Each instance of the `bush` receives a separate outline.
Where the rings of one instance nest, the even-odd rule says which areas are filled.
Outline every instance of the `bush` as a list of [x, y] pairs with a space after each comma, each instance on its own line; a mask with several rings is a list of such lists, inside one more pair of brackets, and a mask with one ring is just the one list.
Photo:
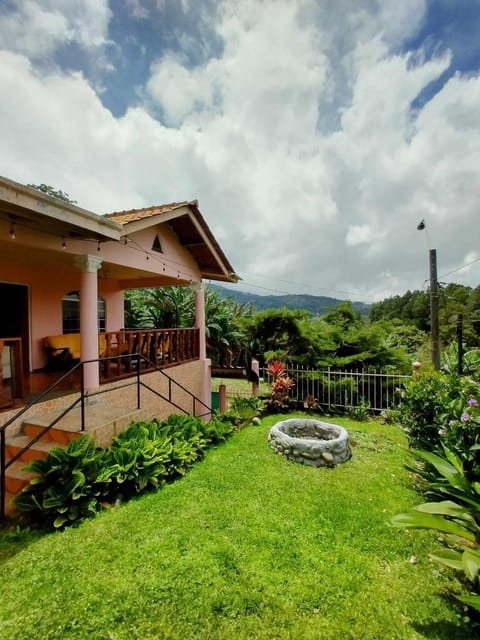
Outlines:
[[56, 529], [63, 528], [88, 516], [93, 516], [100, 509], [115, 503], [120, 497], [125, 498], [159, 488], [164, 484], [184, 475], [196, 461], [202, 458], [207, 447], [223, 441], [234, 431], [232, 420], [225, 416], [221, 419], [215, 417], [207, 424], [197, 417], [172, 415], [165, 421], [138, 422], [133, 424], [123, 433], [114, 439], [108, 449], [96, 449], [94, 441], [87, 435], [71, 442], [66, 450], [59, 447], [52, 449], [45, 460], [35, 460], [25, 468], [39, 475], [14, 499], [17, 508], [28, 513], [31, 520], [41, 525]]
[[438, 372], [423, 374], [418, 374], [410, 381], [405, 384], [405, 388], [402, 394], [397, 416], [400, 423], [406, 430], [410, 446], [431, 451], [439, 447], [445, 426], [452, 421], [459, 420], [463, 409], [472, 390], [472, 383], [468, 382], [457, 376]]
[[84, 518], [93, 516], [97, 510], [99, 503], [107, 493], [107, 486], [110, 481], [110, 470], [107, 452], [103, 450], [96, 450], [94, 441], [87, 435], [83, 435], [79, 440], [72, 440], [66, 450], [59, 447], [51, 449], [45, 460], [38, 459], [30, 463], [25, 469], [39, 475], [14, 499], [18, 509], [28, 512], [32, 518], [42, 526], [61, 528]]
[[264, 404], [263, 401], [256, 397], [235, 397], [230, 404], [230, 409], [226, 414], [231, 417], [235, 424], [240, 427], [244, 426], [250, 423], [254, 417], [259, 416], [262, 412], [264, 408]]
[[413, 512], [394, 515], [391, 521], [394, 526], [411, 529], [416, 528], [431, 529], [440, 533], [448, 548], [442, 552], [434, 554], [431, 558], [462, 573], [469, 582], [471, 595], [458, 597], [462, 603], [480, 611], [480, 482], [469, 480], [461, 459], [445, 446], [440, 454], [427, 451], [414, 451], [415, 455], [426, 465], [412, 469], [423, 477], [426, 482], [427, 493], [433, 496], [437, 501], [425, 503], [417, 506]]

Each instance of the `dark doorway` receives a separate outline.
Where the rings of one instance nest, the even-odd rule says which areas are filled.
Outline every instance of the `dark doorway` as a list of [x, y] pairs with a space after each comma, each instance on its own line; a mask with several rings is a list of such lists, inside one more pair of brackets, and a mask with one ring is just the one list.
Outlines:
[[0, 315], [0, 338], [19, 337], [22, 339], [22, 351], [24, 372], [29, 372], [29, 317], [28, 286], [23, 285], [0, 283], [0, 301], [2, 312]]

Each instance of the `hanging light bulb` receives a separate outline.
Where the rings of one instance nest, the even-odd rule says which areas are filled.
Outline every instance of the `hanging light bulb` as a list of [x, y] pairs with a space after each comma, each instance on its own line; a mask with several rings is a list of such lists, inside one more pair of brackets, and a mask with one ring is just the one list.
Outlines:
[[63, 240], [62, 243], [62, 250], [66, 250], [67, 246], [64, 238], [61, 240]]
[[100, 252], [101, 248], [101, 244], [99, 240], [98, 242], [97, 249], [98, 252]]
[[16, 238], [15, 230], [14, 228], [14, 224], [12, 223], [10, 230], [10, 238], [13, 240], [17, 239]]
[[128, 238], [126, 235], [124, 238], [123, 244], [126, 246], [128, 245]]

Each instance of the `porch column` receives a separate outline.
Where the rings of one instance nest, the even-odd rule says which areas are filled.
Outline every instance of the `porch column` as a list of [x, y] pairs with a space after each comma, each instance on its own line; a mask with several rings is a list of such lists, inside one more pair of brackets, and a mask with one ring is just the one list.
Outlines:
[[[80, 324], [81, 346], [81, 360], [84, 361], [98, 359], [99, 355], [98, 342], [98, 285], [97, 272], [102, 264], [102, 260], [96, 256], [86, 255], [75, 257], [75, 265], [81, 270], [80, 293]], [[93, 389], [99, 387], [99, 368], [98, 363], [90, 363], [84, 366], [84, 383], [86, 389]]]
[[199, 330], [199, 358], [202, 360], [206, 359], [206, 329], [205, 306], [205, 297], [203, 284], [199, 283], [195, 288], [195, 325]]
[[[205, 294], [203, 284], [199, 283], [195, 288], [195, 325], [199, 330], [199, 357], [200, 361], [203, 365], [202, 386], [202, 393], [200, 398], [205, 405], [211, 408], [211, 361], [207, 359], [206, 350], [206, 326], [205, 303]], [[205, 421], [210, 419], [210, 415], [204, 417]], [[202, 412], [206, 410], [202, 407]]]

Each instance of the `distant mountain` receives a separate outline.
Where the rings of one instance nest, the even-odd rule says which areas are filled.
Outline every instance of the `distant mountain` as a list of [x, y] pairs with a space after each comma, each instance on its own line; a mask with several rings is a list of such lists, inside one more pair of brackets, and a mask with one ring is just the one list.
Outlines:
[[[226, 288], [218, 285], [210, 284], [207, 286], [213, 290], [218, 291], [220, 296], [224, 298], [231, 298], [240, 304], [250, 303], [256, 311], [278, 308], [299, 309], [308, 311], [315, 315], [324, 315], [344, 301], [339, 299], [328, 297], [303, 294], [275, 295], [259, 295], [235, 289]], [[352, 307], [359, 312], [364, 319], [368, 318], [370, 305], [362, 302], [352, 302]]]

